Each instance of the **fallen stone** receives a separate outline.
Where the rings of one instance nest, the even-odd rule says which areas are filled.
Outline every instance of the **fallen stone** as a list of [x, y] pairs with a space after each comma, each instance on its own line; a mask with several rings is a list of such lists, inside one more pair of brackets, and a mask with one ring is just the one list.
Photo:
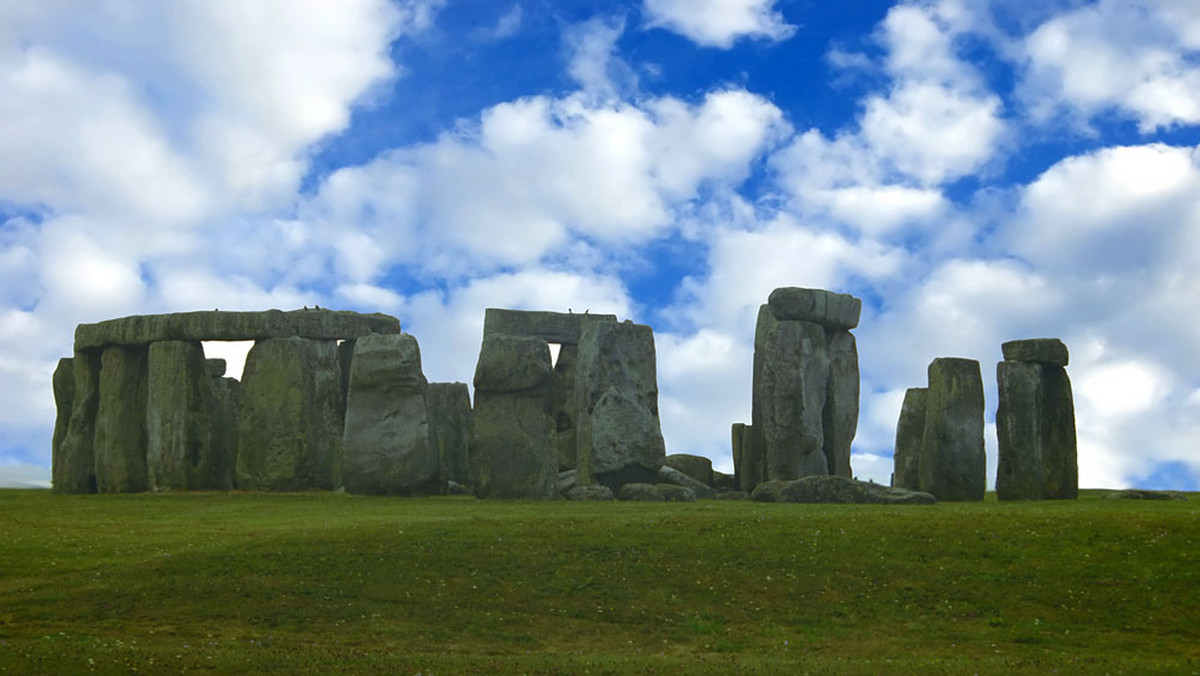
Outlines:
[[94, 450], [95, 419], [99, 401], [99, 375], [101, 358], [99, 353], [94, 351], [77, 351], [72, 361], [73, 396], [71, 413], [67, 429], [59, 448], [59, 454], [53, 458], [52, 483], [54, 492], [69, 494], [96, 493]]
[[503, 334], [517, 336], [536, 337], [548, 343], [555, 343], [565, 345], [575, 345], [579, 343], [583, 323], [591, 321], [611, 322], [615, 323], [617, 319], [615, 315], [595, 315], [579, 313], [563, 313], [539, 311], [527, 311], [490, 308], [485, 310], [484, 335]]
[[927, 388], [909, 388], [905, 394], [897, 427], [894, 458], [893, 486], [910, 490], [920, 490], [920, 477], [919, 466], [927, 409]]
[[1044, 434], [1043, 368], [1039, 364], [1014, 361], [1002, 361], [997, 364], [998, 404], [996, 419], [998, 446], [998, 462], [995, 488], [999, 500], [1041, 500], [1045, 489]]
[[469, 486], [452, 480], [446, 482], [445, 489], [445, 495], [462, 496], [473, 495], [475, 491]]
[[208, 311], [134, 316], [78, 326], [75, 335], [76, 351], [113, 345], [142, 345], [160, 341], [242, 341], [297, 337], [319, 340], [349, 339], [372, 334], [400, 333], [400, 324], [396, 318], [382, 314], [360, 314], [356, 312], [308, 309], [289, 311], [271, 310], [259, 312], [240, 312]]
[[112, 346], [103, 350], [99, 378], [99, 396], [94, 439], [95, 467], [97, 491], [101, 493], [122, 493], [143, 492], [149, 489], [146, 428], [147, 406], [148, 349], [141, 347]]
[[839, 294], [825, 290], [794, 287], [776, 288], [769, 296], [768, 304], [775, 318], [782, 321], [793, 320], [812, 322], [831, 328], [849, 330], [858, 326], [861, 310], [861, 300], [848, 294]]
[[982, 501], [985, 493], [986, 473], [983, 433], [984, 398], [979, 363], [974, 360], [955, 358], [937, 358], [928, 367], [927, 413], [919, 465], [921, 491], [933, 494], [940, 501]]
[[452, 481], [462, 484], [471, 484], [469, 468], [469, 447], [473, 424], [469, 389], [465, 383], [430, 383], [427, 392], [431, 439], [439, 457], [439, 475], [442, 481]]
[[673, 454], [665, 456], [664, 465], [675, 469], [706, 486], [714, 487], [714, 473], [711, 459], [706, 457], [688, 454]]
[[321, 489], [331, 490], [342, 486], [342, 456], [341, 379], [336, 341], [295, 338], [277, 338], [257, 342], [248, 354], [242, 383], [242, 399], [237, 458], [237, 484], [243, 490], [297, 491]]
[[653, 484], [632, 482], [623, 484], [617, 494], [618, 499], [624, 501], [667, 501], [690, 502], [696, 499], [695, 494], [688, 488], [671, 484]]
[[769, 502], [832, 504], [933, 504], [937, 501], [932, 494], [890, 487], [833, 475], [823, 476], [811, 476], [789, 481], [771, 481], [759, 485], [751, 496], [754, 501]]
[[1160, 500], [1169, 501], [1176, 501], [1187, 500], [1187, 495], [1179, 491], [1136, 489], [1127, 489], [1123, 490], [1110, 492], [1103, 495], [1104, 499]]
[[719, 500], [750, 500], [750, 494], [744, 491], [736, 490], [734, 491], [723, 491], [718, 493], [717, 498]]
[[713, 475], [712, 487], [718, 490], [718, 492], [727, 492], [739, 490], [736, 476], [718, 471], [714, 470]]
[[1062, 341], [1056, 338], [1041, 338], [1009, 341], [1002, 344], [1002, 353], [1006, 361], [1012, 361], [1045, 364], [1063, 367], [1068, 365], [1069, 358], [1068, 349]]
[[612, 490], [606, 486], [600, 485], [589, 485], [587, 486], [574, 486], [565, 492], [566, 499], [572, 501], [611, 501], [615, 499]]
[[859, 411], [859, 394], [860, 378], [856, 338], [848, 331], [826, 329], [826, 347], [829, 357], [829, 372], [825, 405], [823, 413], [824, 450], [829, 474], [852, 478], [851, 459], [851, 446], [856, 434]]
[[691, 490], [696, 499], [716, 499], [717, 491], [708, 485], [701, 482], [672, 467], [664, 465], [658, 470], [658, 478], [661, 483], [680, 486]]
[[410, 495], [439, 493], [439, 460], [437, 447], [432, 443], [426, 394], [428, 385], [422, 370], [419, 346], [414, 336], [403, 334], [366, 336], [357, 340], [352, 362], [342, 447], [342, 481], [348, 493]]

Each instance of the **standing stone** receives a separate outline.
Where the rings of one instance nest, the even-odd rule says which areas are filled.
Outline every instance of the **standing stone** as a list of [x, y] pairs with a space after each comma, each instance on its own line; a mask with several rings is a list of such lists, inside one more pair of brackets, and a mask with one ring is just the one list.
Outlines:
[[846, 330], [826, 329], [826, 345], [829, 355], [830, 369], [825, 407], [823, 413], [824, 448], [829, 474], [849, 478], [853, 477], [851, 467], [851, 444], [856, 434], [859, 411], [860, 379], [856, 338]]
[[1044, 408], [1042, 367], [1038, 364], [1013, 361], [1002, 361], [997, 364], [998, 406], [996, 418], [998, 445], [998, 462], [996, 482], [997, 497], [1001, 500], [1032, 500], [1041, 499], [1045, 490], [1045, 458], [1043, 420], [1042, 412]]
[[732, 444], [732, 452], [738, 488], [748, 493], [763, 480], [761, 461], [762, 459], [761, 444], [755, 427], [743, 423], [734, 423], [731, 428]]
[[[53, 390], [56, 404], [56, 419], [52, 439], [52, 465], [55, 469], [63, 462], [62, 457], [63, 450], [62, 445], [68, 430], [73, 407], [74, 395], [74, 360], [70, 358], [61, 358], [58, 363], [52, 377]], [[52, 470], [52, 474], [56, 474], [56, 470]], [[54, 485], [57, 489], [57, 480]]]
[[346, 401], [348, 398], [353, 355], [356, 347], [356, 339], [349, 339], [338, 342], [338, 360], [341, 379], [342, 397], [342, 404], [343, 418], [346, 408]]
[[143, 492], [149, 489], [146, 430], [147, 412], [147, 366], [148, 350], [143, 347], [111, 346], [102, 351], [99, 379], [99, 398], [94, 441], [97, 490], [102, 493], [120, 493]]
[[552, 413], [555, 419], [558, 444], [558, 465], [560, 471], [578, 468], [576, 421], [577, 414], [575, 378], [579, 359], [577, 345], [562, 344], [554, 366], [551, 384], [551, 401]]
[[233, 486], [234, 449], [230, 445], [228, 419], [220, 415], [220, 401], [201, 344], [193, 341], [161, 341], [150, 344], [148, 358], [146, 421], [149, 489], [155, 491], [229, 489]]
[[290, 491], [338, 488], [341, 484], [342, 427], [341, 408], [341, 380], [336, 341], [295, 338], [279, 338], [258, 341], [248, 354], [242, 384], [242, 402], [239, 428], [236, 472], [239, 489]]
[[984, 407], [982, 380], [979, 363], [974, 360], [955, 358], [937, 358], [928, 367], [927, 413], [919, 464], [921, 491], [933, 494], [940, 501], [983, 501], [986, 484], [983, 411]]
[[95, 419], [99, 401], [99, 386], [100, 354], [93, 350], [76, 352], [72, 361], [73, 403], [67, 430], [60, 445], [60, 453], [53, 459], [52, 478], [54, 491], [58, 493], [96, 493], [94, 446]]
[[824, 327], [805, 321], [780, 321], [772, 313], [768, 304], [760, 309], [755, 341], [752, 422], [759, 432], [764, 462], [763, 472], [765, 480], [789, 480], [811, 475], [829, 474], [829, 464], [825, 455], [824, 414], [830, 369]]
[[343, 451], [343, 480], [347, 492], [362, 494], [424, 494], [437, 492], [439, 460], [436, 447], [431, 443], [426, 393], [428, 386], [422, 371], [419, 347], [416, 338], [409, 334], [367, 336], [358, 340], [353, 356], [346, 411]]
[[1044, 367], [1043, 414], [1044, 443], [1043, 456], [1046, 472], [1043, 497], [1047, 499], [1078, 499], [1078, 487], [1077, 439], [1072, 389], [1068, 373], [1061, 367]]
[[436, 449], [439, 460], [439, 482], [444, 485], [449, 482], [466, 485], [471, 483], [469, 468], [469, 447], [473, 424], [469, 389], [465, 383], [430, 383], [427, 392], [427, 401], [429, 412], [431, 441]]
[[485, 334], [474, 378], [476, 396], [474, 416], [475, 434], [470, 444], [471, 464], [477, 496], [487, 498], [513, 498], [552, 499], [557, 496], [558, 454], [554, 420], [550, 414], [549, 386], [552, 371], [548, 343], [535, 337]]
[[666, 453], [659, 419], [655, 348], [652, 328], [631, 322], [589, 321], [582, 324], [576, 380], [577, 432], [578, 465], [585, 484], [595, 481], [616, 490], [626, 482], [655, 482]]
[[927, 412], [928, 388], [909, 388], [905, 394], [897, 427], [894, 455], [894, 471], [891, 486], [912, 491], [920, 491], [920, 471], [919, 466]]

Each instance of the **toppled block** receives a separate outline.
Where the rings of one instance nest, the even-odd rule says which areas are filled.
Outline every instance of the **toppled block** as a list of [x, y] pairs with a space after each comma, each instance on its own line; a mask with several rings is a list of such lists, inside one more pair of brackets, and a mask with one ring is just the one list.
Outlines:
[[691, 490], [697, 499], [716, 499], [717, 491], [708, 485], [701, 482], [672, 467], [665, 465], [659, 468], [658, 478], [661, 483], [670, 484], [683, 487]]
[[849, 330], [858, 326], [861, 310], [861, 300], [848, 294], [840, 294], [825, 290], [794, 287], [784, 287], [773, 290], [769, 297], [768, 304], [774, 317], [782, 321], [794, 320], [811, 322], [830, 328]]
[[936, 498], [930, 494], [865, 482], [834, 475], [812, 476], [790, 481], [769, 481], [757, 486], [751, 496], [754, 501], [763, 502], [810, 503], [823, 504], [935, 504]]

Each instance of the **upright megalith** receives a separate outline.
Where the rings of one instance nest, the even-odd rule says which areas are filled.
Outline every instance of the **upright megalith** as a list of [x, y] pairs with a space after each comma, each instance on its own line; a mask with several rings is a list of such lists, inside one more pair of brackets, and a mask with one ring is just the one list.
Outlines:
[[656, 481], [666, 454], [659, 418], [655, 347], [652, 328], [631, 322], [589, 321], [583, 323], [579, 346], [579, 362], [576, 375], [576, 432], [578, 465], [585, 484], [596, 482], [617, 490], [623, 483]]
[[149, 345], [147, 363], [147, 392], [146, 415], [148, 487], [155, 491], [214, 489], [225, 490], [233, 487], [234, 452], [228, 418], [223, 412], [210, 367], [205, 359], [202, 345], [195, 341], [159, 341]]
[[342, 389], [336, 342], [332, 340], [315, 340], [293, 337], [258, 341], [248, 354], [243, 377], [236, 466], [237, 486], [242, 489], [288, 491], [338, 488], [341, 484], [342, 438]]
[[446, 491], [451, 482], [461, 485], [472, 485], [469, 467], [470, 440], [472, 435], [473, 421], [469, 389], [466, 383], [429, 383], [427, 395], [431, 442], [436, 450], [439, 464], [439, 487]]
[[[850, 448], [856, 432], [859, 403], [859, 376], [856, 340], [849, 331], [858, 325], [862, 302], [852, 296], [816, 289], [789, 287], [775, 289], [759, 311], [755, 336], [752, 414], [753, 435], [743, 438], [737, 464], [741, 489], [750, 492], [759, 482], [770, 480], [791, 480], [814, 475], [851, 476]], [[742, 472], [742, 467], [758, 467], [756, 472]]]
[[1002, 500], [1051, 499], [1075, 499], [1078, 495], [1077, 451], [1073, 399], [1070, 382], [1065, 370], [1068, 360], [1067, 347], [1058, 339], [1033, 339], [1005, 342], [1002, 347], [1005, 360], [997, 364], [998, 395], [999, 399], [997, 412], [998, 462], [996, 486], [998, 498]]
[[551, 499], [557, 496], [558, 454], [554, 419], [550, 413], [550, 383], [552, 371], [548, 343], [537, 337], [485, 333], [474, 378], [475, 391], [474, 432], [470, 447], [471, 469], [477, 496], [489, 498]]
[[558, 459], [559, 469], [563, 471], [578, 468], [577, 420], [578, 416], [576, 377], [579, 359], [579, 349], [577, 344], [560, 344], [558, 357], [554, 365], [550, 391], [552, 414], [555, 419], [558, 444]]
[[764, 480], [761, 463], [761, 442], [758, 438], [757, 431], [753, 426], [742, 423], [732, 423], [731, 430], [732, 456], [735, 469], [735, 476], [738, 488], [748, 493], [744, 488], [756, 486]]
[[148, 349], [140, 346], [111, 346], [102, 351], [99, 378], [99, 396], [94, 439], [95, 469], [98, 493], [144, 492], [149, 488], [147, 461], [147, 405]]
[[71, 410], [66, 432], [53, 459], [52, 475], [53, 491], [60, 493], [96, 493], [94, 449], [95, 420], [99, 402], [99, 386], [100, 354], [93, 351], [77, 351], [71, 362], [72, 380]]
[[897, 427], [894, 452], [894, 469], [892, 477], [892, 486], [913, 491], [920, 491], [920, 472], [919, 468], [927, 411], [928, 388], [908, 388], [904, 397]]
[[439, 460], [436, 447], [431, 442], [427, 396], [428, 384], [422, 370], [419, 347], [416, 338], [409, 334], [367, 336], [358, 340], [354, 349], [346, 408], [342, 467], [343, 481], [347, 492], [365, 494], [427, 494], [437, 492]]
[[983, 414], [984, 410], [983, 386], [979, 363], [974, 360], [955, 358], [937, 358], [928, 367], [928, 388], [925, 419], [919, 464], [920, 490], [932, 494], [940, 501], [983, 501], [986, 485]]
[[[62, 461], [63, 443], [68, 431], [74, 400], [74, 360], [70, 358], [60, 358], [52, 377], [52, 384], [56, 407], [56, 419], [52, 437], [52, 465], [56, 471]], [[58, 490], [57, 476], [53, 486]]]

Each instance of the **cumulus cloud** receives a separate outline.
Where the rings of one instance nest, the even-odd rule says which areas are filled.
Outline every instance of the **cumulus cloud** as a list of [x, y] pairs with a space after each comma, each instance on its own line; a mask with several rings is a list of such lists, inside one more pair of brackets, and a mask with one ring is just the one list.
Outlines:
[[643, 10], [648, 26], [668, 29], [684, 36], [701, 46], [728, 49], [741, 38], [763, 39], [777, 42], [793, 37], [797, 26], [788, 24], [780, 12], [774, 9], [775, 0], [644, 0]]

